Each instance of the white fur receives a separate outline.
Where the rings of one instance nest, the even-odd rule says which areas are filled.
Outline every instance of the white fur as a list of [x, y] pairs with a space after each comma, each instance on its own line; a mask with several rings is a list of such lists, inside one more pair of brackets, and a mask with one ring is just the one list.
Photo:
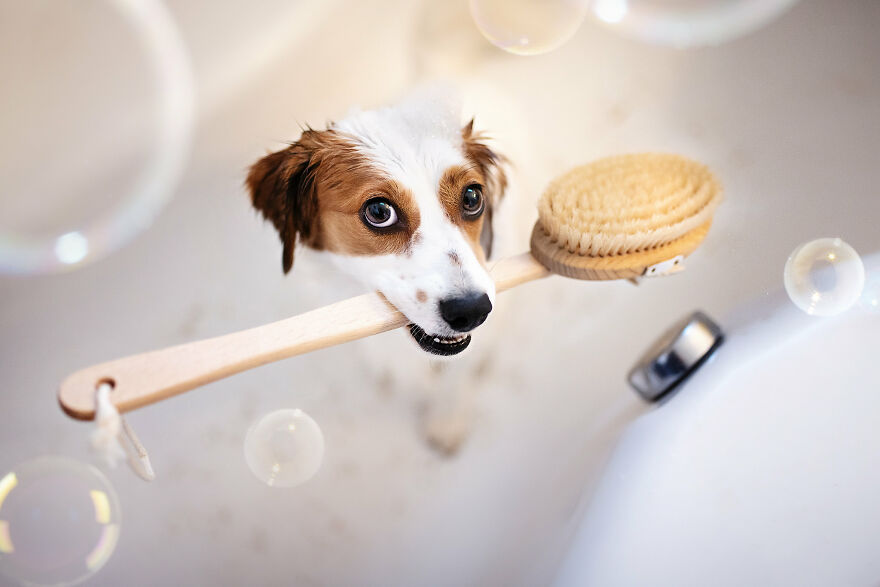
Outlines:
[[[419, 211], [420, 223], [416, 233], [419, 237], [408, 253], [376, 256], [355, 256], [327, 253], [331, 261], [344, 272], [355, 277], [369, 287], [379, 291], [413, 322], [433, 336], [450, 337], [458, 335], [440, 316], [438, 306], [439, 300], [471, 293], [486, 293], [494, 306], [495, 300], [495, 284], [460, 230], [448, 217], [438, 197], [441, 176], [450, 166], [468, 164], [463, 149], [461, 112], [449, 97], [432, 94], [415, 96], [396, 106], [369, 111], [355, 111], [332, 128], [357, 138], [358, 149], [373, 165], [411, 191]], [[416, 298], [420, 290], [427, 298], [422, 301]], [[456, 256], [460, 263], [453, 263], [451, 255]]]

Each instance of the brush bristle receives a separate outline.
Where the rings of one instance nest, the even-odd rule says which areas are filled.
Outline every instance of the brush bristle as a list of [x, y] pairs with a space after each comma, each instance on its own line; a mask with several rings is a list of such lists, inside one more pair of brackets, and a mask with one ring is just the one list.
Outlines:
[[630, 154], [605, 158], [576, 168], [551, 182], [540, 200], [538, 207], [541, 226], [558, 246], [576, 254], [594, 257], [606, 257], [650, 250], [670, 243], [709, 221], [722, 197], [721, 185], [706, 166], [678, 155], [664, 154]]

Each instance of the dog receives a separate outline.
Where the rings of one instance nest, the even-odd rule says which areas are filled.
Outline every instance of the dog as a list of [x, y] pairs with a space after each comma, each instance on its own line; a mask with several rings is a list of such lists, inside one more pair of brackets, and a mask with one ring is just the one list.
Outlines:
[[[495, 286], [487, 268], [496, 234], [493, 224], [508, 188], [509, 162], [486, 135], [475, 130], [474, 119], [463, 123], [457, 99], [435, 88], [416, 92], [397, 104], [374, 110], [357, 110], [322, 130], [307, 129], [285, 149], [267, 154], [251, 166], [246, 181], [252, 205], [277, 230], [282, 246], [282, 269], [286, 274], [292, 270], [297, 245], [318, 252], [311, 255], [367, 288], [378, 291], [410, 320], [408, 338], [432, 358], [450, 358], [464, 351], [495, 305]], [[467, 357], [456, 357], [453, 365], [409, 360], [405, 370], [386, 359], [406, 351], [371, 345], [358, 346], [362, 369], [383, 388], [393, 382], [411, 396], [424, 396], [423, 432], [430, 446], [447, 456], [455, 453], [469, 432], [475, 397], [485, 378], [494, 350], [489, 339], [481, 350], [469, 349]]]
[[495, 304], [495, 287], [485, 264], [491, 253], [493, 210], [503, 198], [507, 184], [505, 158], [487, 145], [485, 137], [474, 130], [474, 121], [461, 125], [454, 108], [447, 107], [441, 99], [412, 99], [391, 107], [355, 112], [322, 130], [305, 129], [297, 141], [258, 160], [250, 169], [246, 182], [253, 206], [276, 228], [283, 246], [282, 265], [285, 274], [291, 270], [297, 243], [323, 252], [334, 265], [369, 288], [377, 290], [408, 318], [410, 334], [422, 350], [435, 355], [452, 356], [462, 352], [471, 342], [471, 333], [485, 321]]

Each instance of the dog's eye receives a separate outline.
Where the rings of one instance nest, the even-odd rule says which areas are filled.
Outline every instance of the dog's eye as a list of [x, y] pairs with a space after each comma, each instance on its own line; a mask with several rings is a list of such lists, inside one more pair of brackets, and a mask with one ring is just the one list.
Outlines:
[[465, 217], [476, 218], [482, 214], [484, 207], [484, 201], [481, 186], [474, 184], [466, 187], [462, 193], [462, 205]]
[[389, 201], [383, 198], [374, 198], [366, 202], [362, 211], [362, 216], [365, 222], [369, 226], [379, 228], [387, 228], [398, 222], [398, 216], [396, 210]]

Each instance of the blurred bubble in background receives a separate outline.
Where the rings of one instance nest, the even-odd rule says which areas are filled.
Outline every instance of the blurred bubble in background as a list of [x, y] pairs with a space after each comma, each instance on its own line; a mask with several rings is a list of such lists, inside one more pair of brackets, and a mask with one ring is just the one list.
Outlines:
[[802, 244], [793, 251], [787, 261], [784, 270], [784, 286], [791, 300], [802, 310], [810, 315], [827, 316], [838, 314], [849, 309], [861, 297], [865, 281], [865, 272], [863, 263], [857, 252], [845, 242], [838, 238], [821, 238]]
[[470, 0], [471, 14], [476, 25], [483, 35], [495, 45], [504, 50], [517, 55], [534, 55], [548, 52], [558, 47], [574, 35], [584, 20], [587, 13], [587, 0]]
[[517, 55], [536, 55], [554, 50], [575, 34], [588, 14], [613, 30], [633, 40], [681, 48], [722, 44], [754, 31], [774, 21], [799, 0], [470, 0], [471, 13], [476, 26], [488, 40], [500, 48]]
[[244, 446], [245, 459], [253, 474], [261, 481], [272, 487], [291, 487], [302, 484], [312, 478], [321, 466], [324, 452], [324, 440], [322, 431], [318, 425], [308, 414], [298, 409], [282, 409], [270, 413], [264, 416], [250, 428], [246, 436]]
[[860, 304], [862, 308], [870, 312], [880, 314], [880, 272], [875, 272], [868, 278], [863, 290], [860, 300]]
[[597, 20], [629, 38], [645, 42], [682, 48], [723, 43], [757, 30], [777, 18], [795, 4], [797, 0], [590, 0], [590, 11]]
[[147, 228], [175, 190], [188, 153], [193, 120], [194, 90], [187, 52], [163, 3], [158, 0], [85, 0], [73, 3], [51, 0], [5, 3], [0, 8], [0, 76], [3, 80], [0, 119], [0, 273], [43, 273], [67, 269], [104, 257]]
[[115, 492], [104, 475], [92, 466], [62, 457], [42, 457], [21, 464], [0, 478], [0, 579], [4, 576], [16, 582], [34, 585], [71, 585], [82, 581], [98, 571], [106, 562], [116, 547], [120, 526], [120, 506]]

